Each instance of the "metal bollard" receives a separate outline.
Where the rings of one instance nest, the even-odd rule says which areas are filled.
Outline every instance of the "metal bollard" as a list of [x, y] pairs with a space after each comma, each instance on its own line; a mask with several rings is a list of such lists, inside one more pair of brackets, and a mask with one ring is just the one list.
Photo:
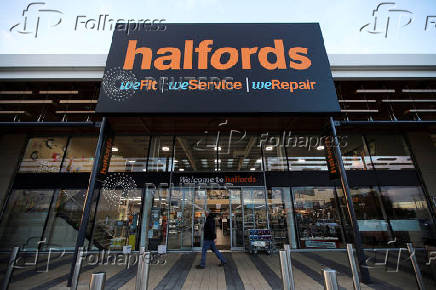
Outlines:
[[290, 288], [289, 271], [288, 267], [287, 256], [285, 251], [279, 251], [280, 262], [281, 266], [281, 270], [283, 286], [283, 290], [289, 290]]
[[290, 248], [289, 244], [285, 244], [284, 247], [286, 254], [288, 270], [289, 276], [288, 274], [289, 279], [289, 283], [290, 287], [291, 290], [295, 290], [295, 284], [294, 280], [292, 263], [291, 256]]
[[106, 274], [105, 272], [96, 272], [98, 273], [93, 273], [91, 279], [89, 288], [91, 289], [89, 290], [103, 290], [105, 286]]
[[338, 290], [337, 277], [337, 275], [336, 270], [334, 270], [329, 268], [326, 268], [322, 269], [322, 275], [324, 279], [324, 289], [327, 290]]
[[78, 286], [78, 282], [80, 273], [83, 255], [83, 247], [79, 247], [78, 249], [78, 253], [74, 270], [72, 279], [72, 283], [71, 290], [76, 290]]
[[14, 247], [12, 250], [9, 261], [8, 266], [8, 268], [5, 274], [2, 286], [2, 290], [7, 290], [9, 286], [9, 285], [13, 272], [18, 253], [20, 248], [18, 247]]
[[151, 260], [150, 252], [145, 252], [145, 247], [140, 247], [139, 259], [136, 281], [136, 285], [135, 289], [138, 290], [146, 290], [148, 289], [148, 285], [150, 266], [150, 258]]
[[351, 268], [353, 277], [353, 282], [354, 288], [355, 290], [359, 290], [361, 289], [360, 287], [359, 274], [357, 268], [357, 267], [354, 256], [354, 250], [352, 244], [347, 244], [347, 252]]
[[412, 244], [413, 243], [408, 243], [406, 244], [410, 254], [410, 258], [415, 272], [416, 281], [418, 286], [420, 290], [424, 290], [425, 289], [422, 275], [420, 270], [419, 265], [416, 259], [415, 250]]

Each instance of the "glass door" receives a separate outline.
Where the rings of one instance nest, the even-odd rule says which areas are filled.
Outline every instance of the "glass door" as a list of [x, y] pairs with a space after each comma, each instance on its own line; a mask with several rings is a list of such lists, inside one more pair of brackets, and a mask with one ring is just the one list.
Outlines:
[[195, 192], [193, 206], [193, 246], [194, 250], [200, 250], [203, 244], [203, 227], [205, 220], [205, 210], [207, 202], [207, 191], [204, 189], [196, 189]]
[[192, 247], [192, 234], [193, 216], [192, 218], [193, 209], [192, 204], [193, 192], [192, 188], [178, 187], [174, 187], [171, 192], [170, 203], [170, 207], [168, 227], [168, 250], [190, 250]]
[[244, 227], [243, 218], [244, 214], [241, 197], [241, 188], [229, 188], [230, 204], [230, 222], [231, 230], [230, 228], [231, 234], [231, 250], [239, 250], [243, 249], [244, 245]]

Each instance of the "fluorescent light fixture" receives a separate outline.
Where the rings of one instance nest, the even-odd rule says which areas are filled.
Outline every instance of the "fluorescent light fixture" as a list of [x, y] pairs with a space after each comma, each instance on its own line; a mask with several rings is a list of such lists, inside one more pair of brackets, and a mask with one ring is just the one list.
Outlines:
[[129, 163], [135, 163], [137, 161], [135, 160], [128, 160]]
[[273, 146], [266, 146], [265, 149], [267, 151], [272, 151], [273, 150]]
[[27, 112], [25, 111], [0, 111], [0, 114], [24, 114]]
[[376, 100], [370, 99], [372, 100], [364, 100], [358, 99], [360, 100], [339, 100], [339, 103], [376, 103]]
[[394, 100], [382, 100], [382, 102], [387, 103], [419, 103], [424, 103], [429, 102], [427, 103], [436, 102], [436, 99], [419, 99], [409, 100], [401, 99], [398, 99]]
[[87, 111], [56, 111], [56, 114], [94, 114], [95, 112], [94, 110], [91, 110]]
[[374, 113], [378, 113], [379, 111], [380, 110], [374, 109], [365, 109], [367, 110], [361, 109], [353, 109], [347, 110], [349, 109], [344, 109], [340, 111], [343, 113], [372, 113], [370, 112]]
[[255, 168], [250, 168], [250, 171], [255, 171], [257, 169]]
[[117, 152], [120, 150], [116, 147], [112, 147], [112, 152]]
[[184, 171], [184, 169], [183, 168], [179, 168], [179, 171]]
[[415, 113], [421, 112], [425, 113], [436, 112], [436, 109], [412, 109], [408, 110], [408, 112]]
[[145, 168], [143, 168], [142, 171], [146, 172], [148, 170]]
[[323, 150], [324, 150], [324, 146], [322, 145], [321, 145], [316, 148], [316, 149], [320, 151]]
[[28, 95], [34, 93], [31, 91], [0, 91], [0, 94], [5, 95], [10, 95], [14, 94], [19, 95]]
[[306, 162], [306, 160], [304, 159], [298, 159], [297, 162], [302, 163]]
[[82, 104], [95, 103], [99, 102], [96, 100], [60, 100], [59, 103], [62, 104]]
[[77, 94], [79, 93], [78, 90], [53, 90], [47, 91], [48, 90], [44, 91], [39, 91], [39, 94]]
[[54, 102], [51, 100], [0, 100], [0, 104], [49, 104]]
[[261, 160], [260, 158], [256, 160], [256, 163], [261, 163], [262, 162], [262, 158]]
[[436, 89], [402, 89], [402, 92], [405, 93], [436, 93]]
[[160, 149], [163, 151], [167, 152], [171, 149], [167, 146], [164, 146]]
[[358, 89], [357, 88], [356, 93], [395, 93], [395, 89]]

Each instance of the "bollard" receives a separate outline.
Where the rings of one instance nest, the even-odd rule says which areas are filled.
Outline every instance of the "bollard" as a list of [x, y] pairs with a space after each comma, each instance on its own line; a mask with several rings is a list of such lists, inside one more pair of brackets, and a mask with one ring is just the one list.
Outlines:
[[290, 287], [291, 290], [295, 290], [295, 284], [294, 280], [292, 263], [291, 256], [290, 248], [289, 244], [285, 244], [284, 247], [286, 254], [288, 270], [289, 276], [288, 274], [289, 279], [289, 283]]
[[148, 285], [150, 266], [150, 252], [145, 252], [145, 247], [140, 247], [140, 250], [138, 262], [138, 267], [136, 281], [136, 285], [135, 289], [138, 290], [146, 290], [148, 289]]
[[289, 290], [290, 288], [289, 270], [288, 267], [287, 255], [285, 251], [279, 251], [280, 262], [281, 266], [281, 270], [283, 286], [283, 290]]
[[72, 283], [71, 290], [76, 290], [78, 285], [78, 283], [81, 267], [83, 255], [83, 247], [79, 247], [78, 250], [78, 254], [77, 256], [75, 265], [72, 279]]
[[419, 289], [422, 290], [424, 290], [425, 289], [423, 279], [418, 263], [416, 259], [415, 250], [412, 244], [413, 243], [408, 243], [406, 244], [410, 254], [410, 258], [415, 272], [416, 281]]
[[338, 290], [337, 277], [336, 270], [334, 270], [329, 268], [325, 268], [323, 269], [322, 270], [322, 275], [324, 279], [324, 289], [327, 290]]
[[15, 265], [15, 262], [17, 258], [18, 253], [20, 248], [18, 247], [14, 247], [11, 253], [9, 261], [7, 270], [4, 277], [2, 288], [2, 290], [7, 290], [9, 286], [10, 281], [12, 276]]
[[352, 244], [347, 244], [347, 252], [351, 268], [352, 272], [353, 280], [353, 285], [355, 290], [359, 290], [361, 289], [360, 287], [359, 274], [357, 268], [357, 267], [354, 256], [354, 250]]
[[89, 290], [103, 290], [105, 286], [106, 274], [105, 272], [96, 272], [98, 273], [93, 273], [91, 279], [89, 288], [91, 289]]

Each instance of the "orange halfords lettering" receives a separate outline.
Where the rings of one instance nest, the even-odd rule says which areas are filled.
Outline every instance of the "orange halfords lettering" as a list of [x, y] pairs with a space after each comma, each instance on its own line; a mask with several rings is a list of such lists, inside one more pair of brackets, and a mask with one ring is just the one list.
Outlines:
[[[186, 40], [183, 49], [183, 53], [180, 48], [172, 47], [167, 47], [159, 48], [154, 56], [152, 49], [147, 47], [137, 47], [137, 40], [129, 40], [123, 67], [124, 70], [132, 70], [137, 56], [141, 56], [141, 70], [150, 70], [153, 63], [154, 68], [158, 70], [168, 70], [193, 69], [194, 52], [197, 54], [197, 69], [204, 70], [209, 68], [209, 65], [215, 69], [220, 70], [226, 70], [238, 65], [240, 58], [242, 70], [248, 70], [252, 69], [252, 63], [256, 58], [252, 56], [257, 54], [257, 60], [262, 67], [268, 70], [282, 70], [287, 69], [304, 70], [310, 67], [312, 63], [308, 55], [308, 49], [303, 47], [293, 47], [288, 50], [287, 57], [285, 54], [285, 47], [282, 39], [273, 39], [274, 47], [245, 47], [239, 48], [227, 47], [217, 48], [213, 50], [213, 40], [207, 39], [199, 42], [195, 49], [193, 40]], [[290, 58], [287, 63], [286, 57]], [[183, 54], [183, 64], [181, 59]], [[153, 61], [153, 57], [157, 58]]]

